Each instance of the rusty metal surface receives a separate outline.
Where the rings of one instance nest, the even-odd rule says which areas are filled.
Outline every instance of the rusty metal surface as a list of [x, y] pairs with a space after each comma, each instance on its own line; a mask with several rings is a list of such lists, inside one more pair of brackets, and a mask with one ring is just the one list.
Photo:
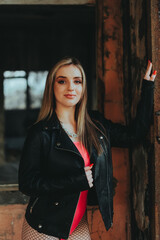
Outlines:
[[[101, 13], [98, 32], [98, 58], [97, 58], [99, 77], [99, 87], [101, 88], [99, 92], [100, 98], [100, 111], [103, 105], [103, 108], [105, 117], [115, 122], [125, 123], [124, 111], [123, 98], [123, 60], [123, 50], [122, 17], [122, 9], [121, 0], [112, 1], [104, 0], [100, 3], [103, 4], [103, 12], [102, 9], [102, 5], [100, 7]], [[125, 149], [117, 149], [112, 149], [113, 163], [113, 169], [114, 177], [118, 180], [117, 186], [115, 190], [114, 203], [114, 214], [113, 225], [111, 229], [107, 232], [106, 237], [101, 239], [112, 239], [116, 240], [120, 239], [129, 240], [130, 238], [130, 207], [129, 196], [130, 192], [129, 175], [129, 166], [128, 151]], [[102, 93], [104, 94], [102, 98]]]

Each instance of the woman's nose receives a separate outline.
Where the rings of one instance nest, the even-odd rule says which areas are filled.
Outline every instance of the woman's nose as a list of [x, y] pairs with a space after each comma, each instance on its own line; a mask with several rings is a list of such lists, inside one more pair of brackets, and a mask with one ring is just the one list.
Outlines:
[[69, 82], [68, 90], [69, 89], [70, 90], [74, 90], [74, 86], [75, 87], [73, 82]]

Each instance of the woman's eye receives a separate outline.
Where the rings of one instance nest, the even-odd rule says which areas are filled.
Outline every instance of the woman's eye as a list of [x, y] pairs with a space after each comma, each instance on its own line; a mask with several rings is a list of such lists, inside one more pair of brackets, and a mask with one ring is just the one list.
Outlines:
[[76, 85], [77, 84], [81, 84], [83, 82], [80, 80], [75, 80]]
[[66, 82], [63, 80], [59, 80], [58, 83], [60, 84], [64, 84]]

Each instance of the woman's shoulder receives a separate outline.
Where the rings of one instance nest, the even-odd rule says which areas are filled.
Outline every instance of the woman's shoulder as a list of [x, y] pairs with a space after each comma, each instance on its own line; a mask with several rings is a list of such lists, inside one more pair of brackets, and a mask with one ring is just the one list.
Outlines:
[[31, 137], [36, 137], [40, 136], [42, 132], [45, 125], [43, 120], [36, 122], [30, 126], [28, 127], [27, 132], [27, 136], [33, 138]]
[[108, 129], [109, 129], [110, 123], [110, 121], [104, 117], [104, 115], [97, 110], [90, 110], [92, 111], [88, 111], [88, 113], [91, 119], [95, 124], [97, 123], [103, 125], [103, 127], [107, 128]]
[[88, 113], [91, 119], [95, 119], [96, 120], [102, 117], [104, 115], [97, 110], [89, 110]]
[[99, 120], [100, 121], [104, 119], [104, 117], [103, 113], [101, 113], [97, 110], [89, 110], [88, 113], [91, 119], [94, 120]]

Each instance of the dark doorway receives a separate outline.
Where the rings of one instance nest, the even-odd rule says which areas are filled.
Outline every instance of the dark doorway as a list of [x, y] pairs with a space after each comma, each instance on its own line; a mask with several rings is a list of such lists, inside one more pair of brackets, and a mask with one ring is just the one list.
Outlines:
[[[78, 58], [81, 62], [86, 72], [88, 84], [88, 106], [91, 110], [95, 105], [95, 96], [93, 96], [93, 89], [96, 85], [96, 59], [95, 37], [96, 33], [95, 20], [95, 8], [92, 6], [36, 6], [17, 6], [13, 5], [5, 6], [0, 6], [0, 26], [1, 32], [0, 47], [1, 57], [0, 61], [1, 69], [1, 75], [3, 78], [4, 112], [5, 116], [5, 163], [18, 164], [27, 128], [35, 122], [39, 111], [45, 81], [48, 70], [60, 59], [65, 56], [73, 56]], [[17, 182], [17, 175], [8, 179], [6, 174], [0, 178], [0, 183], [13, 183]], [[18, 169], [12, 166], [16, 171]]]

